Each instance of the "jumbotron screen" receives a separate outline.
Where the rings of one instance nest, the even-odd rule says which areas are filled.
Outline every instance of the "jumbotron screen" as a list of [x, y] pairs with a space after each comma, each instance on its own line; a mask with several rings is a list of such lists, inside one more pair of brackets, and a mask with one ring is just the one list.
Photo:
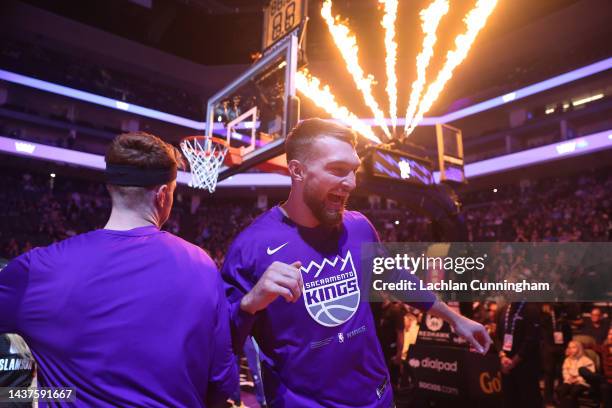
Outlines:
[[389, 178], [408, 182], [420, 185], [430, 185], [434, 184], [434, 179], [433, 174], [426, 160], [420, 160], [396, 150], [390, 150], [375, 148], [370, 152], [369, 163], [369, 170], [373, 176]]

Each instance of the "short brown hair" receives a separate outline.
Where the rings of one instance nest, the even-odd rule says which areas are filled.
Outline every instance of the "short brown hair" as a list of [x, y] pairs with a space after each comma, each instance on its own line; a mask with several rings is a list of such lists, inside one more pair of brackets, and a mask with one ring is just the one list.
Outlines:
[[105, 156], [106, 163], [116, 165], [126, 165], [138, 167], [144, 169], [161, 169], [174, 170], [185, 167], [181, 155], [176, 148], [154, 135], [143, 132], [130, 132], [118, 136], [113, 140], [108, 149]]
[[[176, 148], [156, 136], [143, 132], [132, 132], [118, 135], [112, 142], [106, 152], [105, 159], [107, 164], [135, 166], [144, 169], [152, 169], [175, 170], [184, 166], [181, 154]], [[107, 187], [112, 199], [113, 206], [117, 205], [134, 209], [150, 203], [152, 199], [152, 194], [157, 186], [144, 187], [132, 186], [119, 186], [108, 183]]]
[[287, 162], [294, 159], [304, 159], [308, 154], [311, 146], [316, 138], [320, 137], [329, 136], [349, 143], [355, 148], [357, 141], [356, 133], [351, 129], [330, 120], [326, 120], [318, 118], [310, 118], [301, 122], [293, 128], [287, 137], [285, 143]]

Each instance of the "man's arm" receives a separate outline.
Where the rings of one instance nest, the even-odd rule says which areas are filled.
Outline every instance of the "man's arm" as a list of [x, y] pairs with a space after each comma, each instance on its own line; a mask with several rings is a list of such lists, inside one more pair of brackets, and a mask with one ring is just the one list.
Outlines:
[[301, 263], [296, 261], [291, 266], [280, 262], [273, 262], [258, 280], [255, 275], [253, 259], [246, 259], [239, 243], [234, 243], [226, 256], [221, 272], [225, 285], [226, 292], [229, 303], [229, 309], [233, 347], [236, 353], [241, 350], [247, 337], [251, 332], [257, 316], [257, 312], [263, 310], [279, 296], [284, 297], [287, 302], [296, 302], [302, 294], [303, 282], [300, 270]]
[[[413, 290], [406, 293], [408, 304], [430, 314], [441, 318], [449, 323], [457, 334], [463, 338], [475, 349], [482, 354], [486, 354], [492, 343], [491, 338], [483, 325], [467, 318], [456, 312], [442, 301], [438, 299], [434, 292], [427, 290]], [[413, 281], [418, 288], [420, 284], [420, 279], [414, 275], [403, 270], [399, 271], [395, 270], [395, 277], [390, 279], [395, 282], [408, 281]]]
[[218, 286], [218, 301], [216, 313], [216, 322], [213, 335], [214, 343], [214, 347], [212, 351], [212, 364], [211, 373], [209, 379], [209, 388], [207, 394], [207, 406], [213, 406], [222, 403], [237, 389], [239, 376], [238, 375], [237, 363], [235, 355], [232, 351], [232, 347], [229, 323], [229, 310], [221, 279], [219, 279]]
[[[486, 354], [492, 343], [491, 338], [483, 325], [467, 318], [456, 312], [450, 308], [442, 301], [438, 299], [434, 292], [427, 290], [413, 290], [406, 294], [407, 298], [406, 303], [423, 311], [441, 318], [449, 323], [457, 334], [463, 338], [475, 349], [482, 354]], [[399, 271], [396, 270], [391, 280], [392, 282], [411, 281], [418, 287], [420, 281], [418, 277], [403, 270]]]
[[[463, 316], [449, 308], [445, 303], [439, 300], [433, 292], [426, 290], [416, 290], [409, 293], [410, 298], [405, 302], [410, 305], [419, 309], [441, 318], [449, 323], [458, 335], [464, 338], [473, 347], [480, 353], [485, 354], [488, 350], [492, 342], [491, 339], [484, 326]], [[414, 275], [402, 270], [394, 270], [390, 279], [391, 282], [409, 281], [414, 283], [418, 288], [420, 279]], [[371, 234], [371, 242], [380, 244], [381, 242], [377, 232], [373, 225], [364, 217], [368, 223]]]
[[428, 312], [447, 321], [453, 328], [456, 333], [463, 338], [475, 349], [482, 354], [486, 354], [492, 344], [492, 340], [483, 325], [467, 318], [461, 315], [450, 308], [443, 301], [437, 300]]
[[16, 258], [7, 265], [4, 269], [0, 270], [0, 333], [19, 333], [19, 312], [23, 297], [28, 283], [29, 275], [30, 252]]
[[[456, 334], [465, 339], [474, 349], [483, 354], [487, 353], [492, 343], [492, 340], [485, 327], [481, 324], [457, 313], [442, 301], [438, 299], [434, 292], [427, 290], [413, 290], [406, 294], [406, 303], [420, 310], [441, 318], [449, 323], [453, 328]], [[396, 271], [395, 277], [390, 279], [392, 282], [413, 281], [418, 288], [419, 282], [419, 278], [405, 271]]]
[[240, 304], [241, 310], [250, 314], [254, 314], [261, 310], [265, 309], [270, 303], [280, 296], [284, 297], [287, 302], [296, 302], [301, 295], [303, 287], [303, 282], [300, 270], [301, 266], [301, 262], [297, 261], [290, 265], [274, 261], [251, 290], [242, 297]]
[[232, 342], [235, 354], [239, 354], [242, 349], [245, 339], [251, 331], [256, 319], [254, 315], [241, 310], [240, 305], [243, 296], [251, 289], [253, 285], [252, 281], [254, 272], [252, 262], [246, 261], [244, 259], [240, 245], [234, 242], [229, 249], [220, 272], [224, 282], [225, 291], [228, 302], [230, 325]]

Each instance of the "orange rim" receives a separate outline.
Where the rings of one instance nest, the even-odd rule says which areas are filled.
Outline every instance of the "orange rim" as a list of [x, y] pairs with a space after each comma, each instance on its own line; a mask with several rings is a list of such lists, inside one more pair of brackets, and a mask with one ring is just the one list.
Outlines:
[[[210, 139], [213, 143], [224, 146], [228, 151], [226, 155], [226, 160], [230, 155], [234, 158], [231, 160], [235, 161], [237, 156], [242, 156], [240, 152], [241, 152], [239, 147], [237, 148], [233, 147], [228, 144], [227, 140], [217, 137], [213, 136], [197, 135], [189, 136], [182, 138], [180, 142], [187, 141], [197, 140], [202, 141], [206, 139]], [[203, 155], [208, 155], [211, 154], [204, 151], [197, 151], [196, 154]], [[219, 154], [216, 151], [215, 154]]]
[[202, 140], [211, 139], [214, 143], [229, 147], [227, 141], [218, 137], [213, 136], [195, 135], [194, 136], [190, 136], [184, 137], [181, 141], [181, 142], [185, 141], [198, 140]]

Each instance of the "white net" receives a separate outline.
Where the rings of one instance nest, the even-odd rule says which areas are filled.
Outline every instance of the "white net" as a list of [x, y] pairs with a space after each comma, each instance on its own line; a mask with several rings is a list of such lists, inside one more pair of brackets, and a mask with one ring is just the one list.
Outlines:
[[180, 143], [181, 149], [188, 160], [190, 164], [191, 172], [191, 179], [188, 186], [203, 189], [207, 189], [211, 194], [215, 191], [220, 167], [223, 163], [228, 150], [228, 146], [222, 142], [206, 136], [201, 137], [193, 137], [185, 139]]

